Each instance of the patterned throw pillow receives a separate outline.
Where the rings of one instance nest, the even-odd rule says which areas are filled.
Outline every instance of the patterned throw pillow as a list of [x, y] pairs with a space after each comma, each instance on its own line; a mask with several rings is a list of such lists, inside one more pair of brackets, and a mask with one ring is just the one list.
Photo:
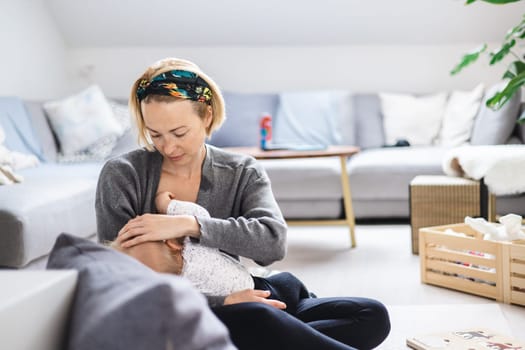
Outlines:
[[[58, 154], [57, 162], [66, 163], [91, 162], [92, 161], [102, 161], [109, 157], [112, 151], [121, 137], [114, 135], [109, 135], [101, 138], [85, 149], [74, 153], [70, 155]], [[127, 133], [131, 128], [131, 121], [128, 106], [112, 101], [108, 101], [113, 113], [115, 119], [122, 129], [123, 131], [123, 135]]]
[[125, 130], [115, 117], [113, 109], [98, 86], [94, 85], [77, 94], [68, 97], [64, 99], [45, 103], [44, 107], [60, 145], [60, 151], [63, 156], [74, 156], [81, 152], [86, 152], [92, 154], [89, 150], [95, 147], [96, 152], [100, 152], [100, 147], [107, 148], [107, 144], [112, 142], [123, 134]]

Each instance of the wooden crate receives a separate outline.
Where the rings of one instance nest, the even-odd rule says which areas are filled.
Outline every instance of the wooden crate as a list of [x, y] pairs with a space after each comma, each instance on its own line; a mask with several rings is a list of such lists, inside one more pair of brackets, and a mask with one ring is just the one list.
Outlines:
[[507, 245], [509, 247], [503, 251], [503, 265], [504, 277], [508, 280], [504, 280], [504, 302], [522, 305], [525, 305], [525, 241], [521, 241], [520, 243]]
[[[421, 228], [419, 234], [419, 242], [421, 277], [422, 282], [449, 288], [513, 304], [525, 305], [525, 241], [503, 242], [487, 240], [483, 240], [482, 235], [465, 224], [454, 224], [450, 225]], [[465, 235], [457, 235], [445, 233], [448, 229]]]

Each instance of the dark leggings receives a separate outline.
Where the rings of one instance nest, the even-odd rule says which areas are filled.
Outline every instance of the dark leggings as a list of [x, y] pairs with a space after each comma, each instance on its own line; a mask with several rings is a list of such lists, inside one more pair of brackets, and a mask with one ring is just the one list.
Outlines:
[[311, 298], [308, 291], [301, 281], [289, 273], [281, 273], [265, 279], [254, 277], [255, 289], [271, 290], [271, 298], [281, 300], [287, 304], [286, 312], [261, 303], [243, 303], [214, 308], [214, 312], [229, 329], [232, 340], [239, 349], [291, 349], [321, 349], [325, 350], [338, 349], [371, 349], [379, 345], [386, 337], [391, 329], [387, 310], [380, 302], [365, 298], [338, 297], [328, 298]]

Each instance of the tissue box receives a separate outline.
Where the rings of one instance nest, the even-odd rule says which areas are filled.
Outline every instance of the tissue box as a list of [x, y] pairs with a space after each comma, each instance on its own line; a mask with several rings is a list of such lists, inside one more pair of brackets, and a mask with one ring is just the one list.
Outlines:
[[[483, 235], [464, 224], [454, 224], [450, 225], [421, 228], [419, 232], [419, 245], [421, 277], [422, 282], [457, 290], [493, 299], [507, 303], [525, 305], [525, 241], [504, 242], [487, 240], [483, 240]], [[445, 233], [448, 229], [461, 235]]]

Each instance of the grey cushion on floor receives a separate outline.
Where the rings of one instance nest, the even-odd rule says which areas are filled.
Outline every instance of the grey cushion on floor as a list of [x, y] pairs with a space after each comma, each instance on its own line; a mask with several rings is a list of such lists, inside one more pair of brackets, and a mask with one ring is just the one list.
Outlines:
[[209, 309], [204, 298], [185, 280], [178, 276], [158, 274], [130, 257], [91, 241], [66, 234], [60, 234], [49, 257], [47, 269], [75, 269], [79, 271], [79, 278], [73, 305], [70, 326], [68, 332], [67, 349], [82, 350], [95, 349], [99, 350], [168, 349], [235, 349], [231, 344], [226, 329]]

